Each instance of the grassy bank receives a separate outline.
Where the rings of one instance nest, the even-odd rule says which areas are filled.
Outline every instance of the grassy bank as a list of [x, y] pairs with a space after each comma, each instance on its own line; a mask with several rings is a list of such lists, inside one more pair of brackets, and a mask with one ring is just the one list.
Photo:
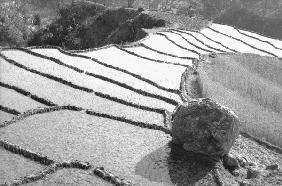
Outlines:
[[215, 59], [210, 59], [199, 67], [200, 76], [202, 80], [204, 97], [209, 97], [230, 108], [238, 115], [242, 123], [242, 130], [249, 133], [261, 139], [282, 147], [282, 129], [281, 125], [282, 121], [282, 96], [282, 80], [280, 76], [282, 70], [281, 61], [276, 58], [262, 57], [251, 54], [241, 54], [239, 55], [221, 55]]

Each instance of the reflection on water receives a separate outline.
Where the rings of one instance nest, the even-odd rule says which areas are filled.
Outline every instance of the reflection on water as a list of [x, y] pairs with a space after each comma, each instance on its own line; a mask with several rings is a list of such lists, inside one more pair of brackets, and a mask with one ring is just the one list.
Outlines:
[[209, 174], [213, 168], [215, 166], [216, 162], [203, 155], [184, 151], [182, 147], [171, 143], [169, 143], [164, 146], [147, 155], [136, 165], [135, 169], [135, 173], [151, 181], [158, 182], [166, 182], [167, 184], [180, 185], [184, 185], [205, 184], [214, 182], [208, 179], [212, 179], [211, 174]]

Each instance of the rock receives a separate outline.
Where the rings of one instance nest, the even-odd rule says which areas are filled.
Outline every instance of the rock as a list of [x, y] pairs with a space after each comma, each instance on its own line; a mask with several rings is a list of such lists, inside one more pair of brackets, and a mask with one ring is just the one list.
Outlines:
[[261, 172], [259, 168], [255, 167], [248, 167], [247, 172], [247, 177], [245, 178], [250, 179], [259, 177], [260, 173]]
[[239, 186], [247, 186], [249, 184], [245, 181], [240, 181], [239, 184]]
[[247, 162], [247, 166], [253, 167], [257, 167], [258, 166], [256, 162]]
[[138, 12], [143, 12], [145, 10], [141, 7], [139, 7], [137, 11]]
[[278, 170], [279, 168], [278, 164], [273, 164], [266, 166], [265, 170], [266, 169], [267, 170]]
[[171, 130], [173, 139], [177, 139], [178, 142], [184, 144], [183, 146], [186, 151], [191, 151], [196, 153], [200, 153], [213, 156], [222, 156], [228, 153], [239, 133], [239, 121], [236, 115], [232, 111], [225, 107], [218, 104], [210, 99], [206, 98], [200, 98], [181, 105], [176, 108], [172, 116], [172, 126]]
[[231, 172], [233, 176], [238, 177], [240, 175], [240, 171], [237, 169], [236, 169]]
[[208, 56], [212, 58], [216, 58], [217, 54], [215, 52], [211, 52], [211, 54], [210, 52]]
[[248, 161], [247, 160], [245, 157], [237, 156], [236, 157], [237, 161], [238, 161], [240, 166], [243, 167], [245, 167], [246, 166]]
[[243, 168], [240, 168], [236, 169], [230, 172], [234, 177], [238, 177], [240, 179], [245, 179], [247, 174], [247, 169]]
[[239, 168], [240, 166], [239, 167], [239, 163], [237, 159], [237, 158], [229, 154], [228, 155], [224, 155], [223, 158], [223, 163], [224, 167], [230, 171], [230, 172], [234, 170]]

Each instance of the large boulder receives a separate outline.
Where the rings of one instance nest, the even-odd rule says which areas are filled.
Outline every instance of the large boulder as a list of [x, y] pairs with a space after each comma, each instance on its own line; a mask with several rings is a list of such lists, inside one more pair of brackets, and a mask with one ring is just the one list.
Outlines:
[[172, 126], [171, 130], [173, 139], [173, 142], [183, 144], [183, 148], [188, 151], [191, 151], [196, 153], [200, 153], [212, 156], [217, 156], [221, 157], [228, 153], [239, 133], [239, 121], [237, 116], [229, 109], [207, 98], [200, 98], [183, 104], [177, 107], [175, 111], [172, 116]]

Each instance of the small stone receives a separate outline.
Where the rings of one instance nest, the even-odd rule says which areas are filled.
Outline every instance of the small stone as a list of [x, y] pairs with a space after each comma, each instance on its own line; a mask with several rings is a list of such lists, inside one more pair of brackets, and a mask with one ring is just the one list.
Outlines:
[[247, 162], [247, 166], [253, 167], [257, 167], [258, 166], [256, 162]]
[[110, 174], [108, 174], [106, 173], [103, 178], [103, 179], [107, 181], [111, 181], [111, 177]]
[[249, 184], [245, 181], [241, 181], [240, 183], [239, 181], [239, 186], [247, 186]]
[[115, 175], [112, 179], [112, 181], [116, 184], [118, 184], [122, 181], [116, 176]]
[[259, 177], [261, 171], [257, 168], [253, 167], [249, 167], [247, 170], [247, 177], [245, 178], [250, 179]]
[[266, 166], [265, 170], [266, 169], [267, 170], [278, 170], [279, 168], [278, 164], [273, 164]]
[[232, 175], [236, 177], [238, 177], [240, 175], [240, 171], [237, 169], [236, 169], [232, 171]]
[[137, 11], [139, 12], [143, 12], [145, 10], [141, 7], [139, 7]]
[[30, 175], [24, 177], [24, 178], [29, 181], [34, 181], [34, 180], [36, 177], [36, 175], [32, 174]]
[[185, 150], [197, 153], [200, 153], [213, 156], [222, 156], [228, 153], [239, 133], [239, 122], [238, 118], [232, 111], [225, 107], [218, 104], [210, 99], [206, 98], [200, 98], [181, 105], [177, 108], [173, 114], [172, 125], [172, 138], [176, 141], [182, 144]]
[[239, 163], [236, 157], [233, 156], [229, 154], [228, 155], [224, 155], [223, 159], [223, 163], [224, 167], [230, 171], [232, 171], [239, 168]]
[[243, 167], [245, 167], [246, 166], [248, 161], [247, 160], [246, 158], [240, 156], [236, 156], [237, 161], [238, 161], [240, 166]]
[[79, 165], [80, 168], [86, 170], [91, 168], [91, 166], [89, 162], [80, 162]]
[[209, 57], [214, 58], [216, 58], [217, 54], [215, 52], [211, 52], [210, 54], [209, 52]]
[[104, 178], [102, 177], [106, 177], [105, 176], [104, 168], [103, 167], [98, 167], [94, 169], [93, 172], [94, 174], [98, 176]]
[[121, 180], [120, 185], [123, 186], [129, 186], [134, 185], [130, 182], [125, 180]]
[[104, 167], [99, 167], [97, 168], [103, 171], [105, 170]]

